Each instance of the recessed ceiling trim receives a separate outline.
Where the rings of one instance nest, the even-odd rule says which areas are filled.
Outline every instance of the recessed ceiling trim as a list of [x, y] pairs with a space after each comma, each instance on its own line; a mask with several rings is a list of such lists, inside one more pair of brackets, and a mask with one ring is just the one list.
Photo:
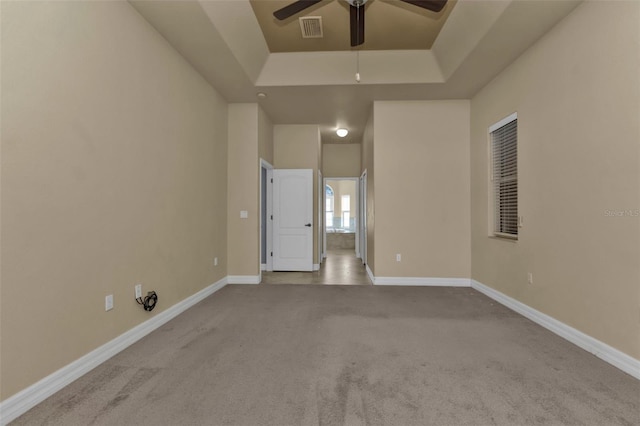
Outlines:
[[[356, 70], [356, 52], [333, 51], [335, 52], [326, 52], [271, 53], [268, 58], [256, 83], [257, 86], [343, 85], [351, 85], [358, 84], [354, 77]], [[436, 59], [432, 52], [427, 50], [394, 50], [392, 51], [365, 51], [359, 52], [359, 70], [361, 78], [361, 84], [396, 84], [419, 83], [442, 83], [444, 80]]]

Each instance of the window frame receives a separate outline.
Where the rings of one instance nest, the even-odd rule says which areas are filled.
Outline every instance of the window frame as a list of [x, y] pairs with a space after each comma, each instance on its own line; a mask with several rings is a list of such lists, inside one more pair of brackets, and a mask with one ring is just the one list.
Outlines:
[[[520, 221], [519, 210], [519, 202], [518, 161], [518, 116], [516, 112], [491, 125], [488, 129], [489, 167], [489, 189], [490, 201], [489, 205], [491, 213], [489, 217], [490, 222], [489, 227], [491, 231], [488, 236], [509, 240], [518, 240], [519, 236]], [[515, 148], [510, 148], [515, 150], [515, 169], [515, 174], [501, 178], [497, 177], [495, 155], [496, 157], [496, 146], [494, 138], [494, 133], [506, 126], [516, 121], [515, 128]], [[505, 217], [500, 215], [500, 183], [515, 181], [515, 233], [507, 232], [502, 227], [505, 221]], [[508, 200], [503, 203], [508, 205]]]

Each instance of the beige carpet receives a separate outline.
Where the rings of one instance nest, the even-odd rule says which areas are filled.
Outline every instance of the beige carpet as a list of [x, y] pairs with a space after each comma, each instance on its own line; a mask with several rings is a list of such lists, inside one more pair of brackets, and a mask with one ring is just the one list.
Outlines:
[[462, 425], [582, 424], [593, 425], [640, 425], [640, 382], [469, 288], [298, 286], [227, 286], [19, 418], [14, 424], [29, 425]]

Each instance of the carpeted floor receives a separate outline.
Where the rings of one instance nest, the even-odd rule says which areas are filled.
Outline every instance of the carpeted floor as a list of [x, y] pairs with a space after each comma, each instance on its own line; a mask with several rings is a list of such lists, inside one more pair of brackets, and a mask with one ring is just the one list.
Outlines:
[[640, 382], [469, 288], [280, 285], [228, 286], [159, 329], [16, 420], [15, 425], [339, 425], [513, 425], [536, 424], [640, 425]]

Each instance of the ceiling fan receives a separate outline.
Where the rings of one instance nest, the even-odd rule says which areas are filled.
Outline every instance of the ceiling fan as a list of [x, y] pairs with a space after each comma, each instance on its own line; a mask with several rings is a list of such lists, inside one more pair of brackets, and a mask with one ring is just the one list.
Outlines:
[[[365, 10], [364, 6], [367, 0], [346, 0], [350, 6], [350, 22], [351, 46], [357, 46], [364, 43], [364, 34]], [[280, 20], [284, 20], [322, 1], [323, 0], [298, 0], [278, 10], [273, 13], [276, 19]], [[440, 12], [446, 4], [448, 0], [399, 0], [435, 12]]]

